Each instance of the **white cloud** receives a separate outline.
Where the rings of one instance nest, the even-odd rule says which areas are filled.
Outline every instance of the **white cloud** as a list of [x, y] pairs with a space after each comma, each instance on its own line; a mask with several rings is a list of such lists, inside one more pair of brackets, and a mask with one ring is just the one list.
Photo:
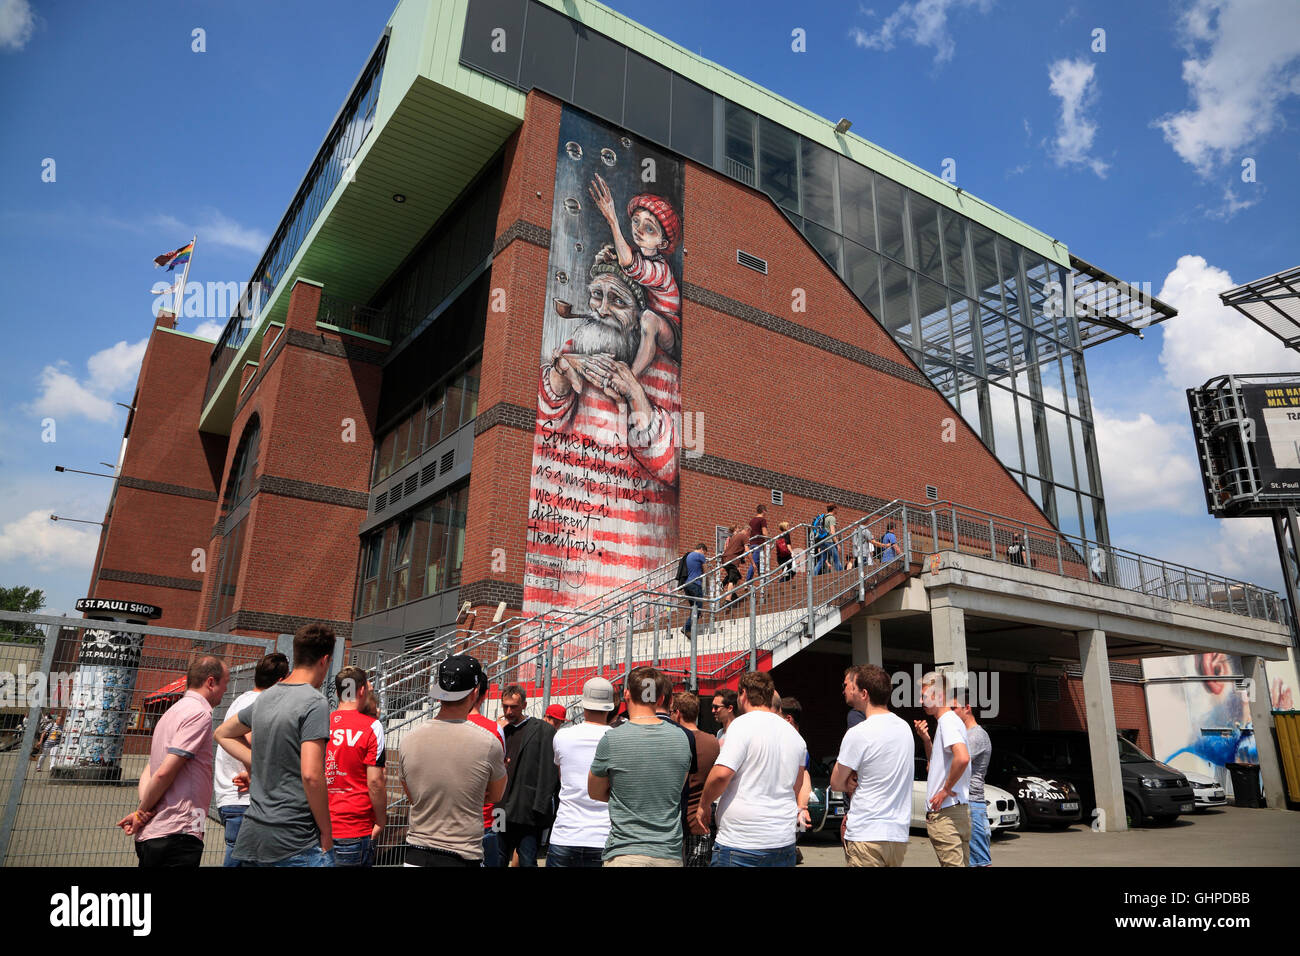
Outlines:
[[36, 23], [34, 14], [28, 0], [0, 0], [0, 49], [16, 52], [22, 50], [34, 33]]
[[1256, 145], [1283, 122], [1280, 106], [1289, 97], [1300, 93], [1300, 37], [1295, 0], [1200, 0], [1180, 19], [1180, 35], [1190, 57], [1182, 62], [1182, 76], [1189, 89], [1191, 107], [1163, 117], [1154, 122], [1180, 157], [1205, 177], [1218, 165], [1242, 158], [1238, 151]]
[[38, 377], [39, 391], [37, 396], [25, 409], [32, 414], [53, 417], [81, 417], [100, 422], [113, 421], [116, 411], [112, 396], [134, 384], [148, 341], [144, 339], [132, 345], [121, 341], [92, 355], [86, 362], [88, 374], [84, 381], [71, 374], [66, 360], [45, 366]]
[[1277, 587], [1282, 584], [1276, 542], [1270, 520], [1263, 518], [1237, 518], [1217, 521], [1218, 534], [1211, 544], [1210, 554], [1214, 557], [1209, 564], [1214, 571], [1249, 582]]
[[0, 563], [21, 562], [28, 567], [42, 572], [60, 568], [89, 570], [94, 561], [99, 535], [91, 526], [50, 521], [51, 509], [32, 510], [19, 518], [4, 525], [0, 532]]
[[1048, 152], [1059, 167], [1084, 165], [1104, 179], [1109, 164], [1090, 155], [1097, 131], [1097, 124], [1086, 115], [1097, 99], [1098, 91], [1095, 74], [1095, 64], [1081, 58], [1056, 60], [1049, 65], [1050, 93], [1061, 101], [1056, 135]]
[[1145, 411], [1129, 419], [1099, 407], [1094, 407], [1094, 421], [1100, 462], [1106, 467], [1103, 474], [1107, 510], [1111, 515], [1154, 510], [1165, 510], [1183, 514], [1196, 513], [1198, 506], [1203, 509], [1197, 468], [1187, 426], [1181, 423], [1158, 422]]
[[225, 320], [206, 320], [193, 330], [192, 334], [199, 337], [216, 341], [224, 330], [226, 322]]
[[157, 218], [157, 225], [174, 230], [182, 236], [195, 235], [198, 239], [196, 252], [206, 244], [248, 252], [258, 255], [265, 251], [270, 239], [268, 234], [239, 224], [216, 210], [207, 210], [197, 223], [193, 222], [185, 223], [173, 216], [165, 215]]
[[1230, 185], [1225, 187], [1222, 204], [1206, 210], [1206, 217], [1225, 222], [1231, 220], [1238, 212], [1256, 205], [1263, 200], [1263, 190], [1261, 186], [1255, 185], [1256, 194], [1254, 198], [1246, 199], [1239, 199], [1233, 187]]
[[955, 52], [955, 42], [949, 30], [948, 19], [951, 12], [958, 8], [974, 7], [984, 14], [991, 10], [992, 0], [916, 0], [901, 4], [898, 9], [888, 16], [875, 31], [852, 28], [849, 34], [857, 45], [864, 48], [885, 51], [892, 49], [897, 39], [909, 40], [918, 46], [934, 48], [935, 52], [935, 65], [951, 60]]

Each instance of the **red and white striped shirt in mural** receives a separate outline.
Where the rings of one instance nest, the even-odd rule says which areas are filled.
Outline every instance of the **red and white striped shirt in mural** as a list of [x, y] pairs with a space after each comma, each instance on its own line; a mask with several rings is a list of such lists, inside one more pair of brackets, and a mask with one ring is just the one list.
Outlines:
[[652, 407], [652, 418], [646, 430], [629, 429], [628, 408], [592, 386], [560, 396], [550, 388], [548, 365], [541, 370], [538, 414], [534, 440], [523, 612], [530, 614], [579, 606], [672, 560], [676, 550], [678, 495], [678, 430], [680, 426], [680, 374], [678, 364], [659, 354], [639, 379]]
[[648, 296], [650, 308], [664, 318], [669, 320], [680, 330], [681, 297], [679, 288], [667, 260], [657, 256], [647, 259], [640, 252], [634, 251], [632, 264], [623, 270], [626, 276], [640, 284]]

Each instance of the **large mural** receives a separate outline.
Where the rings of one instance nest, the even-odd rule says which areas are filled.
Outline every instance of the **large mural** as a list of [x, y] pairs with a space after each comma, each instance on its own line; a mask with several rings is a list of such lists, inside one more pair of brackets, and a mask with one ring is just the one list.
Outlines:
[[675, 558], [678, 524], [682, 256], [684, 171], [680, 160], [574, 108], [564, 107], [560, 125], [532, 468], [524, 592], [525, 614], [578, 606]]
[[[1176, 768], [1210, 777], [1230, 788], [1226, 763], [1258, 763], [1258, 750], [1246, 690], [1237, 687], [1234, 678], [1242, 674], [1241, 657], [1215, 653], [1204, 653], [1181, 657], [1147, 658], [1143, 663], [1150, 717], [1154, 757]], [[1268, 688], [1256, 688], [1255, 693], [1267, 695], [1273, 709], [1290, 710], [1298, 700], [1295, 672], [1289, 661], [1267, 662]]]

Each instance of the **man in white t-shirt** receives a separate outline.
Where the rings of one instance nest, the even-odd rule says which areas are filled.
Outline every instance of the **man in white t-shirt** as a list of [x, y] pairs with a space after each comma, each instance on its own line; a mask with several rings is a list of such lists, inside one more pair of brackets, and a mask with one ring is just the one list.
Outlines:
[[925, 720], [914, 721], [918, 735], [922, 738], [928, 763], [927, 808], [927, 830], [941, 867], [969, 867], [969, 848], [971, 832], [969, 789], [971, 771], [968, 742], [965, 725], [952, 707], [959, 703], [956, 691], [946, 674], [931, 672], [922, 677], [922, 704], [927, 714], [938, 718], [933, 742]]
[[847, 864], [852, 867], [901, 867], [908, 844], [911, 813], [914, 743], [908, 724], [888, 709], [892, 685], [887, 671], [876, 665], [855, 665], [846, 671], [843, 688], [845, 702], [865, 717], [845, 734], [830, 780], [830, 789], [851, 792], [853, 800], [841, 830]]
[[740, 678], [738, 700], [740, 715], [730, 723], [718, 757], [706, 781], [697, 812], [698, 822], [706, 828], [711, 822], [713, 801], [718, 801], [718, 830], [714, 845], [712, 866], [796, 866], [796, 828], [809, 825], [807, 809], [801, 810], [797, 798], [806, 770], [807, 749], [802, 738], [772, 705], [775, 688], [770, 674], [750, 671]]
[[[246, 786], [241, 792], [235, 785], [234, 778], [245, 771], [243, 765], [219, 746], [216, 750], [214, 766], [214, 801], [225, 829], [225, 854], [223, 867], [239, 867], [239, 862], [232, 857], [235, 841], [250, 801], [249, 791]], [[261, 692], [281, 681], [290, 671], [289, 663], [285, 654], [273, 653], [265, 656], [257, 663], [254, 673], [254, 688], [237, 697], [222, 717], [223, 721], [250, 706]], [[251, 748], [251, 731], [243, 741]]]
[[556, 731], [553, 742], [554, 761], [560, 772], [559, 807], [551, 830], [550, 843], [546, 856], [546, 867], [600, 867], [610, 827], [608, 804], [592, 800], [588, 792], [588, 776], [599, 740], [609, 731], [607, 721], [616, 704], [614, 688], [610, 682], [601, 678], [592, 678], [585, 683], [581, 702], [585, 718], [581, 723], [571, 724]]

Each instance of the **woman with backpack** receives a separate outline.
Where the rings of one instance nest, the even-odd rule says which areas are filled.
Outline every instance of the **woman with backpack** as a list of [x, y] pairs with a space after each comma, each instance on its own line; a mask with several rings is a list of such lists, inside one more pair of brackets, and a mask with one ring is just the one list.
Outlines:
[[778, 580], [783, 581], [790, 581], [794, 577], [793, 552], [788, 523], [784, 521], [779, 524], [779, 533], [775, 540], [775, 547], [778, 568], [784, 570]]

